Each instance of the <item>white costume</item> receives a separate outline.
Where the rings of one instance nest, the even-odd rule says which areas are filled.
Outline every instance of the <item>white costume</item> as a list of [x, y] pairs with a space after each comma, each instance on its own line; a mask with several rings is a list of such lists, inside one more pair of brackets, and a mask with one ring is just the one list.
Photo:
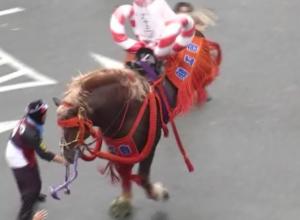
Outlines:
[[[128, 52], [136, 52], [139, 48], [144, 47], [151, 48], [157, 57], [163, 57], [181, 50], [187, 46], [191, 41], [193, 37], [195, 29], [193, 20], [190, 16], [183, 14], [175, 14], [165, 0], [134, 0], [133, 5], [121, 5], [115, 10], [111, 18], [110, 27], [114, 41]], [[125, 26], [126, 20], [129, 20], [134, 33], [136, 35], [137, 41], [128, 37], [125, 31]]]

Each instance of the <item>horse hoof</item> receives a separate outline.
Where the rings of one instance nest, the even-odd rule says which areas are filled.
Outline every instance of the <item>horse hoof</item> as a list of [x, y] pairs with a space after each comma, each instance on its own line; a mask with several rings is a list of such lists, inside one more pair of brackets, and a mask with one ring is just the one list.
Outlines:
[[109, 210], [110, 214], [113, 218], [125, 218], [132, 214], [132, 207], [130, 201], [131, 200], [125, 199], [126, 198], [119, 196], [121, 197], [116, 198], [112, 203]]
[[157, 182], [159, 183], [155, 183], [152, 185], [152, 189], [150, 198], [151, 198], [157, 201], [166, 201], [168, 200], [170, 196], [168, 191], [162, 184], [162, 183]]

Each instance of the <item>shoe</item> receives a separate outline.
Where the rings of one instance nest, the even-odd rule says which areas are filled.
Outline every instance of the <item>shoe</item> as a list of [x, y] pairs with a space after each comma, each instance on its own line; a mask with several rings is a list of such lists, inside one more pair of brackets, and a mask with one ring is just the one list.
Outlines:
[[210, 96], [208, 96], [206, 100], [206, 102], [208, 102], [212, 101], [212, 97]]
[[42, 193], [40, 193], [37, 200], [39, 201], [37, 202], [45, 202], [46, 201], [47, 195]]

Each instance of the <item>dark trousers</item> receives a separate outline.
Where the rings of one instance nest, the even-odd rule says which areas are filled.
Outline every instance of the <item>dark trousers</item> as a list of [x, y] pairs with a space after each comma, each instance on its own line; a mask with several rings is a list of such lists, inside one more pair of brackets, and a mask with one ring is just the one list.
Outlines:
[[21, 195], [21, 200], [22, 204], [18, 215], [18, 220], [27, 220], [31, 219], [35, 203], [36, 203], [41, 190], [41, 180], [38, 166], [36, 165], [33, 167], [27, 166], [22, 168], [12, 169], [14, 175], [17, 183], [17, 185]]

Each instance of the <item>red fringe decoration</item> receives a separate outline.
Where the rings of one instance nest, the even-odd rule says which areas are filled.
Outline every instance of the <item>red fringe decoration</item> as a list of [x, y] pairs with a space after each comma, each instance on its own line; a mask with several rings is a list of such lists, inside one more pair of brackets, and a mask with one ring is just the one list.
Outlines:
[[102, 175], [110, 176], [111, 180], [111, 182], [113, 185], [118, 183], [120, 182], [120, 178], [117, 173], [115, 166], [111, 161], [108, 161], [105, 167], [104, 168], [100, 166], [98, 168], [99, 173]]
[[[219, 72], [219, 66], [221, 62], [221, 51], [219, 46], [217, 43], [208, 41], [204, 38], [198, 36], [194, 36], [192, 44], [199, 46], [197, 52], [189, 50], [188, 48], [173, 56], [168, 58], [165, 67], [165, 69], [167, 76], [173, 84], [177, 87], [178, 91], [177, 101], [177, 105], [172, 114], [173, 117], [178, 114], [187, 112], [191, 107], [192, 105], [202, 103], [207, 100], [207, 93], [205, 87], [207, 86], [215, 79]], [[188, 73], [185, 79], [181, 79], [176, 75], [176, 71], [178, 67], [184, 68]], [[194, 58], [194, 63], [191, 65], [184, 61], [185, 57], [186, 56]]]
[[[119, 169], [119, 171], [116, 167], [116, 164], [110, 161], [109, 160], [104, 168], [101, 166], [98, 167], [98, 170], [101, 175], [105, 175], [111, 178], [111, 184], [115, 185], [116, 184], [120, 183], [121, 179], [121, 176], [126, 177], [127, 177], [127, 181], [131, 181], [141, 186], [142, 184], [142, 177], [139, 175], [135, 174], [131, 174], [131, 167], [128, 171], [128, 169]], [[127, 167], [125, 164], [125, 168]], [[120, 165], [120, 164], [118, 165], [119, 167]]]

